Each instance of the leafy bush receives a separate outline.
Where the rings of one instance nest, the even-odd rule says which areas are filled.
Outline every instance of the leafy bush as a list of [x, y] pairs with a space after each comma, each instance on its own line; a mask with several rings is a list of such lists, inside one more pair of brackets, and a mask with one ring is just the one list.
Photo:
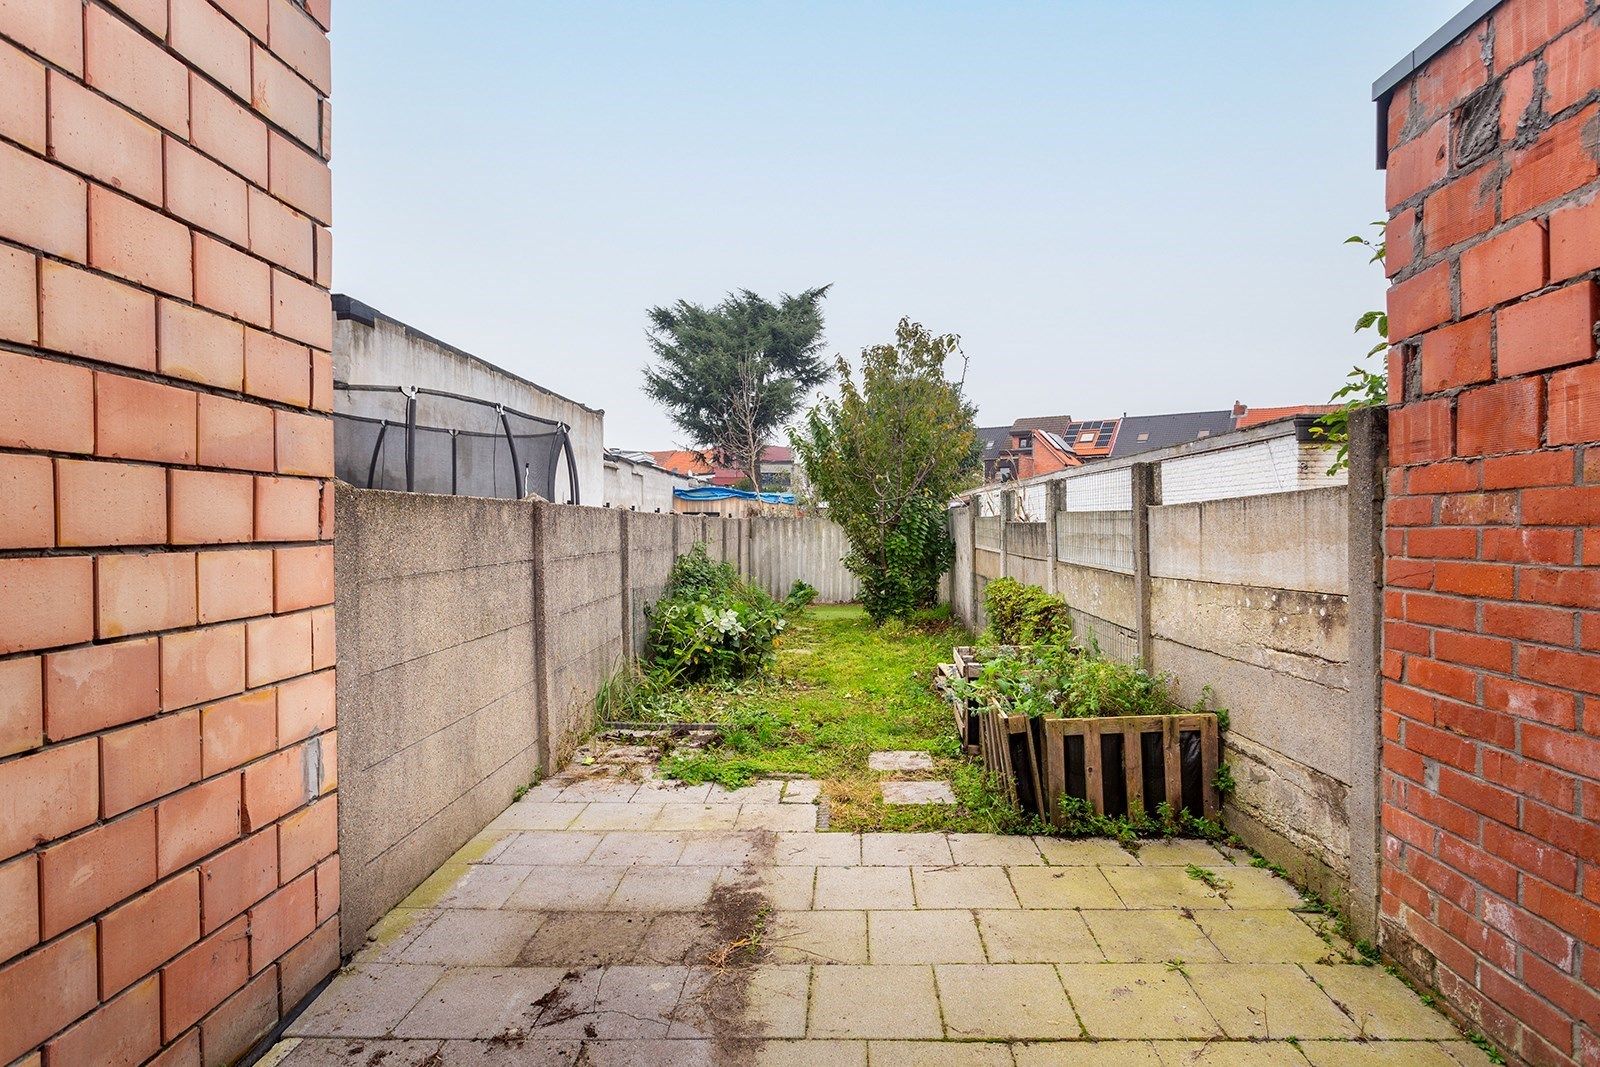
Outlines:
[[1070, 641], [1072, 632], [1068, 606], [1064, 599], [1009, 577], [1003, 577], [989, 582], [985, 590], [985, 606], [993, 641], [1005, 645], [1030, 645], [1036, 643], [1064, 645]]
[[1094, 653], [1049, 643], [1037, 643], [1025, 649], [1008, 648], [997, 651], [982, 665], [979, 677], [968, 685], [968, 693], [983, 703], [995, 698], [1007, 703], [1014, 713], [1032, 716], [1081, 717], [1172, 714], [1186, 710], [1172, 697], [1170, 676], [1151, 673], [1137, 666], [1105, 659]]
[[953, 562], [954, 544], [948, 533], [945, 507], [940, 502], [916, 501], [907, 505], [897, 526], [883, 533], [877, 560], [867, 552], [852, 550], [843, 562], [861, 582], [861, 600], [870, 618], [878, 624], [891, 617], [908, 617], [918, 609], [936, 602], [940, 578]]
[[672, 683], [735, 680], [765, 668], [773, 657], [775, 639], [785, 626], [785, 615], [806, 606], [817, 591], [798, 581], [784, 602], [778, 603], [763, 590], [744, 580], [731, 564], [709, 560], [703, 544], [698, 544], [674, 562], [662, 598], [646, 612], [649, 621], [647, 663], [656, 687]]

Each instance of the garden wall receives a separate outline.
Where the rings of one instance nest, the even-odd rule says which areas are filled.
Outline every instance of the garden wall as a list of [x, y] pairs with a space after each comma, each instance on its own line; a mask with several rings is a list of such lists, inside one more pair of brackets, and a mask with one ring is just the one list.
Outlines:
[[674, 558], [701, 541], [713, 558], [731, 561], [778, 596], [799, 578], [820, 588], [824, 600], [852, 596], [855, 588], [841, 580], [842, 532], [823, 519], [739, 519], [354, 489], [340, 482], [335, 493], [337, 606], [342, 624], [337, 700], [341, 739], [339, 837], [342, 853], [344, 947], [358, 948], [367, 929], [508, 805], [516, 788], [561, 765], [591, 725], [595, 694], [627, 657], [644, 650], [647, 607], [659, 598]]
[[[1351, 685], [1373, 662], [1375, 515], [1367, 501], [1376, 483], [1377, 424], [1363, 420], [1354, 452], [1362, 466], [1354, 489], [1327, 473], [1332, 451], [1310, 439], [1304, 420], [1278, 423], [1142, 456], [969, 494], [951, 514], [957, 545], [954, 610], [971, 626], [981, 629], [983, 586], [1002, 574], [1054, 591], [1068, 600], [1078, 639], [1112, 657], [1173, 674], [1182, 700], [1197, 701], [1208, 684], [1232, 717], [1226, 751], [1239, 785], [1227, 808], [1230, 828], [1331, 897], [1351, 901], [1369, 926], [1375, 921], [1375, 749], [1378, 725], [1374, 684]], [[1351, 543], [1364, 547], [1366, 569], [1349, 567]]]

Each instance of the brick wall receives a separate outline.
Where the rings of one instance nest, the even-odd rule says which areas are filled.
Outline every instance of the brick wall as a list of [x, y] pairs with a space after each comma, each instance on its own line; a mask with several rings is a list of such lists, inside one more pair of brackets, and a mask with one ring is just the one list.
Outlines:
[[1600, 1062], [1600, 621], [1600, 365], [1595, 362], [1596, 268], [1600, 268], [1600, 104], [1600, 24], [1580, 0], [1509, 0], [1398, 86], [1388, 110], [1389, 308], [1391, 319], [1391, 464], [1386, 531], [1383, 806], [1386, 851], [1382, 899], [1385, 948], [1440, 991], [1447, 1002], [1512, 1053], [1534, 1063]]
[[52, 1066], [139, 1063], [167, 1048], [161, 1064], [225, 1063], [243, 1053], [337, 964], [336, 752], [333, 701], [330, 361], [327, 0], [0, 0], [0, 1062]]

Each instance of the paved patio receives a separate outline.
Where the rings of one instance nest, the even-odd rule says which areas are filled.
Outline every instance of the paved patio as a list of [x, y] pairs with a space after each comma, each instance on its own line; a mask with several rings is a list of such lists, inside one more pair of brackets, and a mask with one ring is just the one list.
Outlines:
[[[1457, 1065], [1489, 1062], [1439, 1015], [1381, 969], [1343, 962], [1344, 949], [1286, 883], [1206, 844], [1182, 841], [1146, 845], [1135, 857], [1109, 841], [940, 834], [836, 834], [815, 832], [814, 783], [761, 782], [740, 791], [561, 776], [530, 791], [381, 922], [364, 950], [292, 1027], [267, 1062], [290, 1067], [337, 1064], [425, 1067], [526, 1064], [647, 1065], [1135, 1065]], [[1192, 863], [1223, 880], [1215, 889], [1186, 870]]]

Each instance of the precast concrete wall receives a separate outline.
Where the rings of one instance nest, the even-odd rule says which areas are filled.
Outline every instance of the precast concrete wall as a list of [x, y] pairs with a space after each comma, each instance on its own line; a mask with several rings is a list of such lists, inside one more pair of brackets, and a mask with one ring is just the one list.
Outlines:
[[817, 589], [819, 602], [844, 603], [859, 599], [860, 587], [858, 580], [842, 563], [850, 547], [843, 529], [826, 518], [814, 517], [790, 518], [752, 516], [744, 519], [748, 560], [747, 573], [751, 579], [775, 597], [784, 597], [796, 581], [804, 581]]
[[[1371, 485], [1356, 507], [1342, 475], [1330, 477], [1328, 446], [1307, 440], [1304, 426], [1286, 421], [1149, 454], [968, 494], [950, 516], [958, 547], [952, 607], [968, 626], [981, 630], [984, 586], [1003, 574], [1057, 593], [1068, 602], [1079, 643], [1172, 676], [1178, 697], [1231, 710], [1225, 750], [1238, 785], [1227, 806], [1230, 829], [1331, 897], [1355, 902], [1370, 917], [1377, 890], [1374, 872], [1351, 839], [1372, 840], [1375, 779], [1371, 750], [1378, 719], [1373, 685], [1351, 687], [1350, 678], [1377, 674], [1370, 650], [1373, 597], [1359, 598], [1363, 612], [1352, 619], [1351, 545], [1369, 545], [1378, 514], [1370, 506]], [[1370, 595], [1370, 567], [1353, 579]], [[1376, 446], [1366, 438], [1352, 446], [1364, 455]]]

